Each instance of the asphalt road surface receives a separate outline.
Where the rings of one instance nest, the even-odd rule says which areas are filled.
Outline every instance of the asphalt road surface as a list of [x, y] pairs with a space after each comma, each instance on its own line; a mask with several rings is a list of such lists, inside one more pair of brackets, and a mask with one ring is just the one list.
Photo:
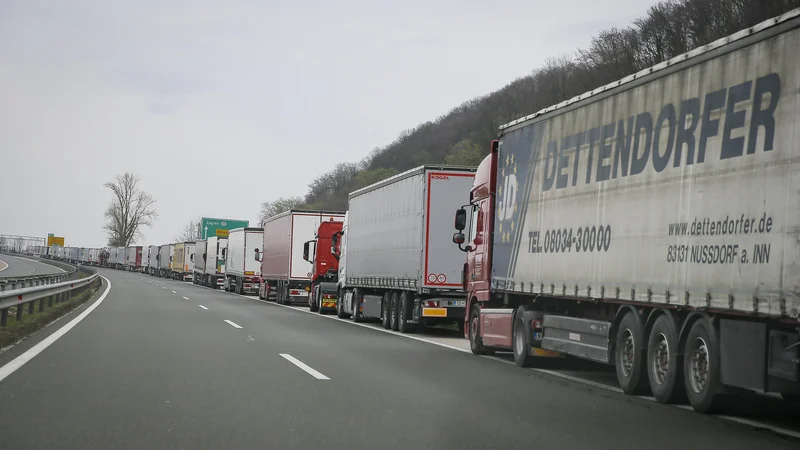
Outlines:
[[105, 300], [80, 323], [0, 383], [0, 443], [3, 448], [132, 449], [190, 448], [361, 449], [502, 449], [523, 448], [574, 449], [683, 449], [706, 448], [747, 449], [798, 448], [798, 441], [766, 430], [634, 397], [455, 350], [458, 337], [432, 334], [436, 345], [260, 301], [185, 283], [125, 272], [100, 270], [113, 284]]
[[7, 267], [0, 271], [0, 278], [50, 274], [61, 273], [65, 271], [57, 267], [30, 259], [6, 254], [0, 254], [0, 269], [7, 265]]

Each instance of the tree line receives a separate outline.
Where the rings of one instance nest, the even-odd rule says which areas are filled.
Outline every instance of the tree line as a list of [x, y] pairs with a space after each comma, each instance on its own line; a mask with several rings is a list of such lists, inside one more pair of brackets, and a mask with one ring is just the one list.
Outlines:
[[784, 13], [800, 6], [800, 0], [671, 0], [658, 3], [627, 27], [606, 29], [592, 39], [588, 47], [577, 50], [574, 54], [548, 59], [543, 66], [492, 93], [472, 99], [454, 108], [447, 114], [404, 131], [390, 144], [373, 150], [360, 162], [343, 162], [314, 179], [303, 197], [281, 198], [262, 204], [261, 219], [295, 207], [346, 211], [348, 193], [419, 165], [440, 163], [475, 166], [488, 154], [490, 141], [496, 137], [499, 126], [589, 91]]

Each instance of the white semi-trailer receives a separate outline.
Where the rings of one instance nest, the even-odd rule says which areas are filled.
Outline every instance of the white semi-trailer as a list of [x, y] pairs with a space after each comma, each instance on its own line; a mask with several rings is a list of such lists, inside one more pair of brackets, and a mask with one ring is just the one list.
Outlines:
[[473, 354], [512, 351], [518, 365], [536, 365], [540, 356], [569, 355], [613, 365], [622, 390], [630, 395], [650, 392], [659, 402], [679, 401], [685, 394], [696, 411], [714, 411], [726, 394], [741, 389], [778, 393], [795, 398], [800, 394], [800, 90], [800, 10], [796, 10], [588, 93], [502, 126], [490, 154], [479, 167], [472, 188], [462, 195], [467, 207], [457, 210], [455, 242], [466, 252], [464, 285], [469, 309], [466, 324]]
[[222, 286], [225, 290], [242, 294], [258, 293], [261, 271], [260, 255], [263, 247], [263, 228], [248, 228], [233, 229], [229, 231], [227, 248], [224, 253], [226, 263], [225, 280]]
[[465, 192], [469, 192], [475, 173], [475, 168], [448, 166], [421, 166], [349, 194], [348, 212], [343, 225], [340, 249], [337, 313], [339, 317], [351, 316], [355, 322], [365, 318], [380, 318], [385, 328], [408, 332], [417, 326], [450, 323], [464, 324], [465, 304], [461, 275], [464, 262], [463, 254], [449, 241], [452, 234], [452, 211], [465, 203]]

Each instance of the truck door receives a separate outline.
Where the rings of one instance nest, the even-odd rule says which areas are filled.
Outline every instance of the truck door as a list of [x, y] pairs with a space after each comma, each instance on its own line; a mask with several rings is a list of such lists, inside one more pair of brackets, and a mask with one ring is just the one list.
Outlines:
[[488, 214], [489, 208], [489, 196], [476, 203], [473, 207], [473, 212], [471, 220], [470, 229], [469, 244], [474, 250], [468, 253], [469, 266], [473, 268], [467, 281], [470, 285], [470, 291], [474, 293], [479, 299], [483, 300], [481, 293], [487, 295], [489, 288], [489, 273], [490, 269], [489, 265], [490, 259], [488, 254], [490, 237], [488, 232], [489, 228], [489, 221], [492, 215]]

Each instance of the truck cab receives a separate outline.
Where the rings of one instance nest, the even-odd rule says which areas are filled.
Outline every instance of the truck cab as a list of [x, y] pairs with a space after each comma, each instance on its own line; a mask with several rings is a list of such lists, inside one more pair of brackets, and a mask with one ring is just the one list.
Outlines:
[[309, 306], [311, 311], [319, 311], [322, 315], [327, 311], [335, 311], [337, 306], [337, 285], [339, 266], [339, 261], [337, 257], [339, 246], [339, 238], [342, 234], [343, 221], [335, 221], [332, 217], [329, 221], [321, 222], [316, 233], [315, 239], [304, 242], [303, 259], [312, 264], [312, 273], [310, 284]]
[[470, 330], [475, 330], [479, 328], [470, 324], [470, 313], [475, 302], [484, 302], [490, 300], [491, 252], [491, 244], [493, 233], [493, 224], [496, 183], [496, 175], [498, 148], [498, 141], [493, 141], [490, 154], [482, 161], [478, 167], [469, 196], [470, 203], [456, 211], [455, 227], [458, 231], [453, 235], [453, 240], [467, 255], [462, 276], [467, 303], [465, 319], [465, 337], [469, 337]]

